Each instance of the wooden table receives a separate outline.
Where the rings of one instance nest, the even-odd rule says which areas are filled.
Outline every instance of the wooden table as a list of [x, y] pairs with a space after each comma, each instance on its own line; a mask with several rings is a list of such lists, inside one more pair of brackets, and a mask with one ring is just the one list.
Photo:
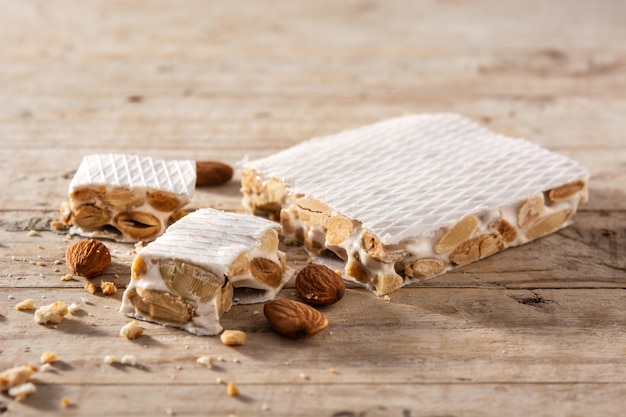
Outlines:
[[[291, 1], [95, 1], [1, 0], [0, 21], [0, 369], [38, 361], [42, 351], [55, 351], [59, 357], [53, 371], [36, 375], [37, 392], [22, 402], [0, 395], [0, 415], [151, 415], [470, 416], [505, 415], [602, 416], [623, 415], [626, 401], [626, 5], [623, 1], [411, 1], [407, 0]], [[66, 247], [78, 240], [49, 230], [82, 155], [99, 152], [139, 153], [158, 157], [221, 160], [235, 165], [244, 158], [265, 156], [311, 137], [409, 112], [460, 112], [497, 131], [527, 138], [578, 160], [591, 169], [590, 200], [576, 216], [573, 226], [527, 245], [511, 249], [418, 286], [395, 291], [387, 301], [359, 288], [350, 288], [342, 302], [324, 310], [331, 324], [326, 331], [306, 341], [288, 341], [271, 331], [257, 305], [235, 307], [222, 320], [225, 327], [246, 330], [249, 343], [236, 349], [222, 345], [217, 337], [201, 337], [143, 322], [145, 335], [133, 342], [117, 336], [129, 319], [118, 312], [122, 291], [110, 297], [85, 293], [82, 277], [64, 283]], [[16, 311], [13, 306], [30, 297], [40, 306], [57, 300], [80, 303], [81, 310], [54, 327], [34, 324], [32, 312]], [[191, 207], [241, 208], [238, 177], [223, 187], [197, 189]], [[123, 289], [129, 280], [132, 245], [107, 242], [114, 262], [103, 276]], [[106, 365], [104, 355], [135, 355], [137, 366]], [[212, 370], [195, 363], [202, 354], [224, 359]], [[307, 255], [290, 246], [289, 264], [299, 269]], [[226, 381], [235, 381], [242, 395], [226, 396]], [[280, 296], [294, 297], [292, 284]], [[70, 407], [60, 406], [63, 397], [70, 399]]]

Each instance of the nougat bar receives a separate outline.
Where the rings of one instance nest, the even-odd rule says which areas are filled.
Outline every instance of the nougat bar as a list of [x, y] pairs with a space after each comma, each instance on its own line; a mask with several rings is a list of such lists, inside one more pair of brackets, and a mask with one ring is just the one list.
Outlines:
[[91, 237], [103, 237], [127, 242], [150, 241], [163, 233], [166, 227], [182, 215], [181, 210], [190, 200], [195, 188], [196, 174], [196, 162], [189, 160], [163, 160], [144, 156], [120, 154], [96, 154], [85, 156], [69, 185], [69, 202], [61, 207], [62, 219], [66, 224], [71, 225], [70, 233]]
[[120, 311], [131, 317], [184, 329], [197, 335], [214, 335], [222, 330], [219, 320], [223, 313], [229, 310], [232, 304], [262, 302], [272, 299], [290, 277], [284, 253], [279, 250], [278, 223], [264, 218], [206, 208], [194, 211], [171, 225], [164, 234], [141, 249], [136, 256], [131, 267], [131, 281], [124, 293]]
[[568, 225], [579, 205], [587, 200], [588, 170], [572, 159], [545, 149], [532, 142], [495, 133], [468, 119], [455, 114], [420, 114], [403, 116], [307, 141], [273, 155], [245, 163], [242, 173], [243, 204], [254, 213], [280, 218], [286, 242], [301, 242], [312, 254], [330, 250], [345, 262], [345, 276], [381, 295], [387, 294], [406, 284], [434, 277], [460, 265], [465, 265], [501, 251], [534, 240]]

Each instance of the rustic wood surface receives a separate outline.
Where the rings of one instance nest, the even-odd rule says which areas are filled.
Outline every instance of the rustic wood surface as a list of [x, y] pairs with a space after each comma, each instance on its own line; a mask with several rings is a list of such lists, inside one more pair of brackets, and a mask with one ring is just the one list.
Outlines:
[[[35, 375], [38, 392], [20, 403], [1, 393], [0, 415], [153, 415], [470, 416], [618, 416], [626, 409], [626, 9], [625, 1], [370, 0], [328, 1], [184, 1], [0, 0], [0, 371], [17, 364], [38, 363], [41, 352], [54, 350], [60, 358], [53, 371]], [[330, 328], [309, 340], [293, 342], [272, 333], [257, 305], [235, 307], [222, 320], [225, 327], [246, 330], [249, 343], [239, 348], [224, 347], [216, 337], [201, 337], [143, 322], [145, 335], [133, 342], [117, 336], [128, 319], [118, 312], [122, 291], [110, 297], [86, 294], [81, 277], [64, 283], [64, 250], [75, 240], [49, 230], [82, 155], [97, 152], [140, 153], [158, 157], [221, 160], [237, 166], [238, 161], [270, 154], [305, 139], [408, 112], [460, 112], [502, 133], [525, 137], [578, 160], [591, 169], [590, 201], [581, 209], [571, 227], [522, 247], [514, 248], [415, 287], [400, 289], [387, 300], [352, 286], [341, 303], [325, 308]], [[57, 300], [80, 303], [82, 309], [56, 326], [35, 325], [32, 312], [16, 311], [14, 305], [30, 297], [40, 306]], [[228, 185], [197, 190], [191, 206], [241, 210], [238, 176]], [[132, 245], [107, 242], [114, 262], [103, 276], [123, 288], [129, 280]], [[137, 356], [137, 366], [104, 365], [104, 355], [130, 355]], [[194, 362], [201, 354], [224, 358], [213, 370]], [[306, 253], [286, 247], [295, 269], [306, 261]], [[242, 395], [229, 398], [221, 381], [235, 381]], [[295, 297], [292, 284], [279, 296]], [[72, 402], [68, 408], [60, 404], [65, 396]]]

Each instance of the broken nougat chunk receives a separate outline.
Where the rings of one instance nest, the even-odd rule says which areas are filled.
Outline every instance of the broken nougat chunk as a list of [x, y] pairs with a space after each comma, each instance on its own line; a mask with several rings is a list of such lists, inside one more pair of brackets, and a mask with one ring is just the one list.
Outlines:
[[190, 200], [195, 187], [196, 173], [196, 162], [189, 160], [169, 161], [142, 156], [118, 154], [97, 154], [84, 157], [69, 186], [69, 203], [65, 203], [61, 208], [62, 219], [64, 223], [71, 225], [70, 233], [90, 237], [104, 237], [126, 242], [149, 241], [162, 234], [168, 225], [181, 216], [181, 210]]
[[219, 321], [220, 316], [230, 309], [232, 303], [244, 303], [261, 302], [272, 299], [290, 277], [286, 270], [285, 254], [278, 249], [278, 223], [262, 218], [210, 209], [201, 209], [189, 214], [168, 228], [165, 234], [146, 246], [137, 254], [131, 269], [131, 281], [124, 294], [121, 308], [122, 312], [135, 318], [181, 328], [198, 335], [215, 335], [222, 330]]
[[269, 157], [247, 163], [242, 173], [243, 204], [254, 213], [280, 217], [286, 241], [301, 242], [310, 252], [319, 253], [328, 249], [345, 261], [345, 272], [348, 277], [381, 295], [389, 293], [406, 284], [437, 276], [459, 265], [468, 264], [512, 246], [520, 245], [555, 231], [568, 225], [579, 204], [586, 201], [589, 172], [577, 162], [527, 141], [496, 134], [465, 118], [452, 114], [425, 114], [404, 116], [308, 141]]

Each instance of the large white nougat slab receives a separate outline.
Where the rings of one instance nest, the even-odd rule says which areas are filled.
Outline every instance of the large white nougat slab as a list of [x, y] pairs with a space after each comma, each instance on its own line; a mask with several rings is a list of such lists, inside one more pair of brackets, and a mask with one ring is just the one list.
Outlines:
[[290, 277], [286, 265], [284, 253], [278, 249], [279, 241], [278, 236], [279, 224], [263, 218], [206, 208], [192, 212], [169, 227], [164, 234], [140, 250], [133, 263], [131, 281], [124, 294], [121, 309], [123, 313], [136, 318], [181, 328], [195, 334], [210, 335], [219, 333], [222, 329], [219, 323], [220, 316], [229, 309], [232, 303], [245, 303], [262, 302], [272, 299]]
[[72, 226], [71, 233], [92, 237], [107, 237], [122, 241], [150, 241], [162, 234], [166, 227], [177, 219], [177, 214], [190, 200], [195, 187], [196, 175], [196, 163], [191, 160], [166, 160], [137, 155], [117, 154], [92, 154], [84, 157], [69, 185], [69, 202], [62, 207], [64, 221]]
[[347, 275], [383, 295], [411, 281], [441, 274], [455, 266], [472, 262], [508, 247], [522, 244], [567, 225], [580, 202], [586, 200], [589, 172], [577, 162], [525, 140], [497, 134], [466, 118], [453, 114], [424, 114], [404, 116], [310, 140], [268, 157], [247, 162], [242, 173], [242, 188], [245, 206], [256, 212], [279, 213], [287, 238], [300, 241], [313, 251], [330, 249], [346, 260]]

